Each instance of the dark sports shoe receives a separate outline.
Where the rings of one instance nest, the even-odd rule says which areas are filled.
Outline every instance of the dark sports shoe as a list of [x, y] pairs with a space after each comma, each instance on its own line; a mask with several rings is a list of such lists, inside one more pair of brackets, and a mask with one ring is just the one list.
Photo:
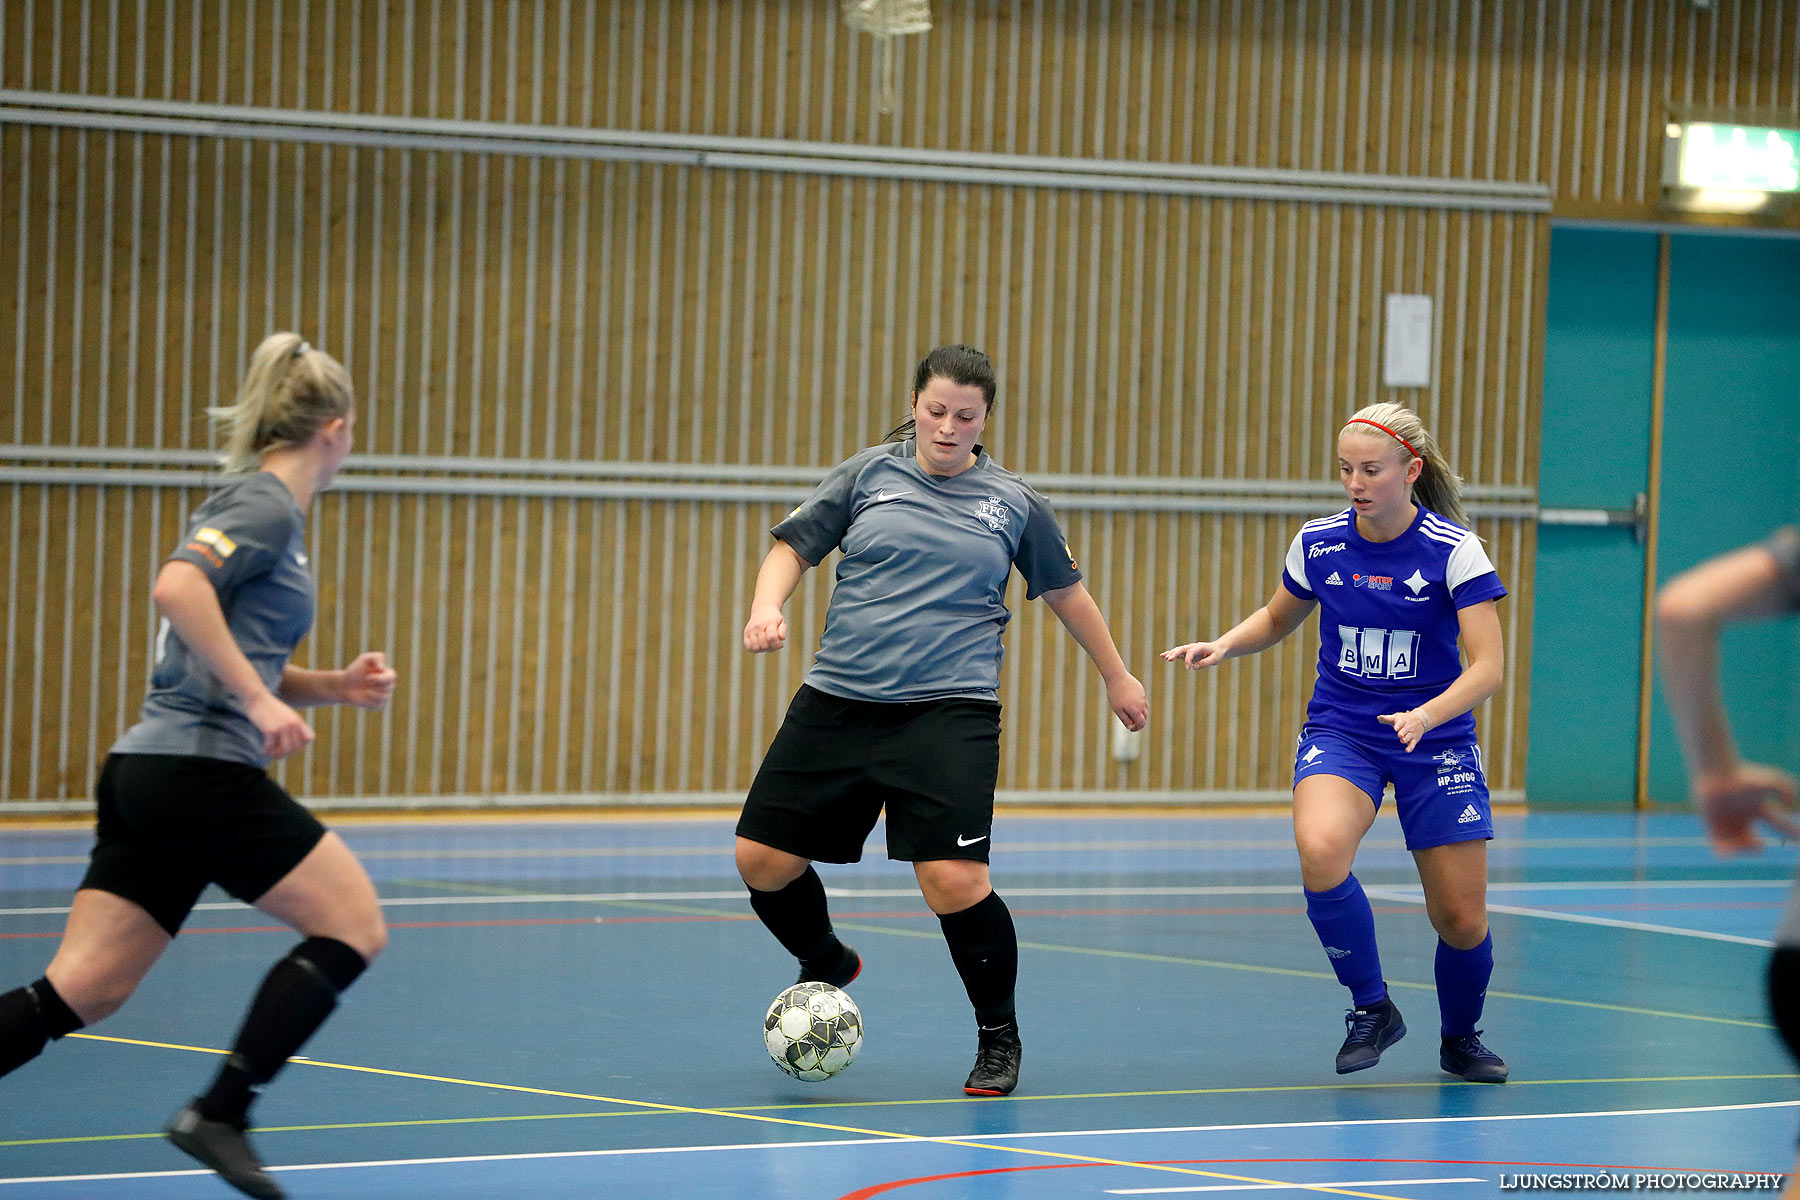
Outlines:
[[1502, 1083], [1508, 1081], [1509, 1069], [1500, 1057], [1481, 1043], [1478, 1030], [1471, 1034], [1456, 1038], [1442, 1038], [1439, 1061], [1443, 1070], [1471, 1082], [1488, 1083]]
[[823, 982], [839, 988], [844, 988], [858, 977], [862, 968], [862, 960], [853, 948], [840, 942], [841, 953], [836, 961], [823, 964], [809, 960], [801, 960], [799, 973], [795, 983], [814, 982]]
[[983, 1096], [1005, 1096], [1011, 1094], [1017, 1085], [1022, 1056], [1022, 1045], [1016, 1020], [1010, 1020], [997, 1026], [978, 1026], [979, 1042], [977, 1060], [963, 1088], [965, 1094]]
[[245, 1126], [206, 1118], [200, 1114], [195, 1101], [177, 1113], [166, 1130], [166, 1136], [177, 1147], [217, 1173], [226, 1182], [238, 1190], [259, 1200], [283, 1200], [286, 1194], [266, 1171], [248, 1142]]
[[1379, 1062], [1382, 1052], [1402, 1038], [1407, 1032], [1401, 1014], [1390, 997], [1371, 1006], [1350, 1009], [1345, 1016], [1347, 1035], [1336, 1057], [1336, 1073], [1345, 1074], [1373, 1067]]

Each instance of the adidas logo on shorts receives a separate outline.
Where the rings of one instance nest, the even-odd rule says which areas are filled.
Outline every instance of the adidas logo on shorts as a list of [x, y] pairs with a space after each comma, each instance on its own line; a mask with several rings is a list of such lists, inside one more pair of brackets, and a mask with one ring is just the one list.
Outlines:
[[1456, 821], [1460, 824], [1473, 823], [1481, 820], [1480, 812], [1471, 804], [1467, 805]]
[[1350, 957], [1351, 952], [1331, 946], [1325, 946], [1325, 951], [1330, 958], [1334, 960]]

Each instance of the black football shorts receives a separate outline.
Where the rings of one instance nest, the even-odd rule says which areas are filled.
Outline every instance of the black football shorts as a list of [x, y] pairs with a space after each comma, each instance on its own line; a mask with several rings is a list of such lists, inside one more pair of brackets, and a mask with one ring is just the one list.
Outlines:
[[988, 860], [999, 759], [1000, 703], [967, 697], [895, 704], [837, 697], [802, 684], [754, 779], [736, 830], [740, 837], [814, 861], [842, 863], [860, 861], [863, 845], [882, 812], [886, 809], [888, 858], [901, 861]]

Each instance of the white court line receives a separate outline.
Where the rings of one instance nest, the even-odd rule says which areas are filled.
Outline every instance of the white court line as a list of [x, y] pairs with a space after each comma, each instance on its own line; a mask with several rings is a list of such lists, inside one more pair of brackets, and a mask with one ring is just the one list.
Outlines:
[[[418, 897], [382, 897], [382, 907], [399, 907], [445, 905], [600, 903], [646, 901], [743, 900], [746, 894], [743, 888], [709, 891], [504, 894]], [[1037, 888], [1007, 888], [1008, 896], [1050, 898], [1124, 896], [1170, 897], [1191, 896], [1277, 895], [1300, 896], [1298, 885], [1258, 885], [1252, 886]], [[906, 888], [826, 888], [830, 896], [849, 899], [919, 898], [917, 886]], [[0, 909], [0, 916], [67, 915], [69, 906]], [[248, 910], [251, 906], [235, 900], [196, 904], [194, 911]]]
[[[740, 900], [746, 895], [740, 887], [726, 890], [469, 895], [381, 898], [383, 907], [604, 903], [648, 901]], [[1044, 898], [1111, 897], [1300, 896], [1299, 884], [1275, 885], [1052, 887], [1005, 887], [1007, 896]], [[1639, 882], [1586, 881], [1504, 884], [1489, 883], [1489, 891], [1547, 889], [1652, 890], [1694, 888], [1788, 888], [1789, 879], [1767, 880], [1674, 880]], [[917, 888], [849, 888], [827, 887], [829, 896], [850, 899], [917, 898]], [[1521, 908], [1519, 914], [1657, 930], [1689, 936], [1722, 937], [1669, 927], [1643, 926]], [[71, 910], [65, 906], [0, 908], [0, 916], [65, 915]], [[1421, 895], [1396, 888], [1366, 888], [1370, 896], [1421, 904]], [[235, 900], [197, 904], [194, 911], [243, 911], [251, 907]], [[1507, 911], [1491, 905], [1491, 911]]]
[[[1663, 934], [1768, 948], [1774, 945], [1772, 940], [1618, 919], [1490, 903], [1486, 907], [1490, 915], [1495, 913]], [[1364, 888], [1370, 898], [1422, 905], [1426, 902], [1422, 895], [1402, 891], [1379, 888]]]
[[[797, 1150], [849, 1146], [1000, 1142], [1037, 1139], [1322, 1128], [1505, 1121], [1560, 1120], [1605, 1117], [1640, 1117], [1800, 1107], [1800, 1100], [1655, 1109], [1584, 1112], [1458, 1116], [1128, 1128], [997, 1134], [955, 1134], [932, 1137], [904, 1135], [876, 1138], [609, 1149], [304, 1164], [267, 1167], [270, 1172], [287, 1172], [622, 1156], [764, 1150]], [[35, 1177], [0, 1178], [0, 1186], [12, 1184], [210, 1176], [211, 1171], [188, 1170]], [[1330, 1186], [1297, 1184], [1299, 1188]]]
[[[353, 1162], [301, 1164], [264, 1167], [270, 1173], [354, 1169], [380, 1167], [471, 1164], [475, 1163], [732, 1151], [897, 1144], [939, 1140], [907, 1137], [899, 1138], [837, 1139], [812, 1142], [778, 1142], [611, 1149], [359, 1161]], [[214, 1172], [204, 1169], [177, 1170], [35, 1177], [0, 1178], [0, 1186], [24, 1183], [49, 1183], [213, 1176]]]
[[1635, 890], [1686, 889], [1780, 888], [1784, 889], [1794, 885], [1791, 874], [1777, 878], [1743, 878], [1644, 880], [1590, 880], [1489, 882], [1488, 891]]
[[1106, 1189], [1106, 1194], [1121, 1195], [1160, 1195], [1184, 1193], [1291, 1190], [1296, 1191], [1312, 1191], [1322, 1188], [1352, 1188], [1471, 1183], [1490, 1182], [1483, 1177], [1445, 1177], [1441, 1178], [1423, 1178], [1335, 1181], [1323, 1181], [1302, 1183], [1233, 1184], [1135, 1189]]
[[[998, 1134], [971, 1134], [958, 1137], [958, 1141], [977, 1142], [1021, 1140], [1049, 1137], [1111, 1136], [1322, 1128], [1339, 1128], [1408, 1125], [1658, 1116], [1800, 1107], [1800, 1100], [1629, 1110], [1610, 1110], [1551, 1113], [1496, 1114], [1343, 1120], [1199, 1125], [1175, 1127], [1148, 1127]], [[921, 1138], [922, 1142], [942, 1139]]]

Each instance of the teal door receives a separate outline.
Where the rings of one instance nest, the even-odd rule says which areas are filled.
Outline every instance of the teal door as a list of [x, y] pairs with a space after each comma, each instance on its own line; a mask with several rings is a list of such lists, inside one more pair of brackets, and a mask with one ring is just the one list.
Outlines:
[[[1685, 235], [1673, 238], [1658, 559], [1659, 582], [1725, 550], [1759, 540], [1779, 525], [1800, 521], [1800, 239]], [[1722, 642], [1721, 677], [1734, 731], [1744, 757], [1796, 769], [1800, 762], [1795, 723], [1800, 622], [1791, 619], [1729, 629]], [[1659, 687], [1652, 708], [1649, 796], [1657, 804], [1685, 803], [1686, 783], [1677, 741]]]
[[[1800, 520], [1800, 239], [1681, 233], [1670, 238], [1670, 290], [1657, 554], [1658, 582], [1721, 550], [1755, 540], [1779, 524]], [[1629, 806], [1636, 793], [1646, 550], [1626, 528], [1540, 525], [1534, 605], [1528, 798], [1539, 805]], [[1647, 491], [1655, 363], [1658, 233], [1560, 228], [1553, 231], [1547, 318], [1539, 507], [1627, 509], [1638, 492]], [[1725, 643], [1725, 686], [1745, 754], [1795, 767], [1800, 756], [1795, 652], [1800, 649], [1800, 623], [1789, 621], [1730, 632]], [[1658, 693], [1653, 693], [1648, 794], [1655, 804], [1685, 803], [1685, 784], [1673, 731]]]
[[[1545, 524], [1538, 531], [1533, 618], [1531, 698], [1526, 784], [1528, 803], [1557, 805], [1630, 805], [1635, 787], [1645, 549], [1627, 528]], [[1656, 234], [1557, 228], [1552, 233], [1546, 330], [1539, 508], [1626, 509], [1648, 487], [1659, 243]]]

